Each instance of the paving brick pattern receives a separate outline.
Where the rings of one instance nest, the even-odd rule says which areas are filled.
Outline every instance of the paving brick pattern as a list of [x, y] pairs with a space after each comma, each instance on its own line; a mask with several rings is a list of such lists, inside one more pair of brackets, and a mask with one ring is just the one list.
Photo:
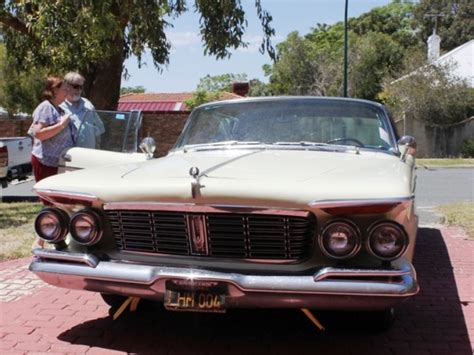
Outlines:
[[0, 314], [0, 354], [57, 354], [76, 353], [99, 354], [130, 353], [177, 354], [307, 354], [472, 354], [474, 338], [474, 241], [468, 241], [460, 229], [421, 228], [418, 239], [415, 262], [422, 290], [419, 295], [398, 307], [395, 325], [385, 333], [370, 332], [360, 318], [331, 313], [314, 312], [331, 329], [323, 333], [318, 332], [299, 310], [232, 310], [224, 315], [167, 312], [157, 305], [140, 303], [136, 314], [126, 313], [116, 321], [111, 320], [108, 308], [97, 294], [50, 287], [36, 280], [26, 269], [29, 259], [0, 263], [0, 290], [8, 290], [1, 293]]

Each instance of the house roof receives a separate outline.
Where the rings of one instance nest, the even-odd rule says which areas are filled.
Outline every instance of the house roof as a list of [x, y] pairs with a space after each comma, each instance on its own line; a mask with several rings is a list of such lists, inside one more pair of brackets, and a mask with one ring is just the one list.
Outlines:
[[[123, 95], [119, 98], [118, 110], [122, 111], [139, 110], [146, 112], [189, 112], [189, 109], [186, 107], [185, 102], [193, 97], [193, 92], [189, 93], [131, 93]], [[224, 100], [241, 98], [241, 96], [233, 93], [223, 92], [218, 100]]]

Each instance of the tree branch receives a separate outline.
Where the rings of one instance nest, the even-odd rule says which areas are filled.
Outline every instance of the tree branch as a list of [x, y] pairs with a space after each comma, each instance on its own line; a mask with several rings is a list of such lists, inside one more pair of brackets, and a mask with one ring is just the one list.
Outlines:
[[0, 16], [0, 24], [6, 25], [5, 26], [25, 35], [26, 35], [32, 39], [36, 40], [36, 38], [33, 34], [26, 26], [23, 22], [7, 13], [1, 13]]

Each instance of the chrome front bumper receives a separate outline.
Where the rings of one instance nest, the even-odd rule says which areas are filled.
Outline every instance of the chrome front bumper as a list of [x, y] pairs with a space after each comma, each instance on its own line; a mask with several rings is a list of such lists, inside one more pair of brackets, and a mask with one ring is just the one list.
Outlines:
[[418, 293], [419, 289], [416, 279], [416, 273], [409, 262], [401, 262], [396, 269], [388, 270], [378, 269], [364, 270], [356, 269], [324, 268], [312, 275], [283, 275], [273, 276], [218, 272], [191, 268], [141, 265], [112, 261], [100, 261], [92, 254], [77, 254], [45, 249], [34, 249], [35, 258], [29, 268], [44, 281], [54, 286], [130, 296], [135, 296], [163, 301], [166, 289], [166, 280], [178, 280], [191, 288], [199, 282], [210, 281], [221, 283], [227, 286], [226, 307], [233, 308], [301, 308], [353, 310], [373, 310], [389, 308], [403, 300]]

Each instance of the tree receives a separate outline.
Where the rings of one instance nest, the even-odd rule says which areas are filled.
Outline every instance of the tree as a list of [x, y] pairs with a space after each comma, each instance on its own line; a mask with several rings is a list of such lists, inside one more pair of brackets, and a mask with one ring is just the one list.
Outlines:
[[[118, 100], [124, 60], [131, 55], [137, 55], [139, 62], [146, 49], [150, 51], [156, 68], [160, 70], [168, 63], [170, 46], [164, 30], [171, 25], [172, 20], [190, 9], [186, 0], [154, 0], [128, 1], [108, 0], [80, 1], [75, 0], [53, 1], [32, 0], [24, 1], [0, 0], [0, 23], [3, 27], [5, 41], [8, 54], [17, 58], [16, 68], [28, 72], [32, 68], [40, 66], [55, 72], [63, 72], [75, 69], [80, 71], [86, 77], [85, 95], [91, 99], [97, 108], [106, 109], [114, 109]], [[194, 0], [194, 8], [200, 15], [199, 26], [204, 45], [204, 53], [221, 59], [230, 56], [230, 50], [245, 45], [243, 37], [246, 26], [246, 17], [240, 0], [224, 0], [217, 2], [210, 0]], [[266, 51], [274, 59], [274, 51], [270, 41], [275, 32], [271, 26], [272, 16], [261, 7], [261, 0], [254, 0], [257, 13], [261, 23], [264, 36], [260, 49], [262, 53]]]
[[420, 30], [418, 34], [421, 41], [426, 42], [427, 38], [431, 35], [436, 23], [436, 29], [437, 33], [441, 38], [441, 48], [447, 52], [465, 43], [474, 38], [474, 2], [471, 0], [421, 0], [419, 4], [416, 6], [414, 14]]
[[197, 86], [198, 91], [216, 92], [223, 91], [232, 92], [232, 83], [237, 82], [244, 82], [248, 81], [247, 74], [243, 73], [237, 74], [229, 73], [224, 74], [212, 76], [208, 74], [205, 77], [201, 78]]
[[143, 93], [145, 92], [145, 88], [142, 86], [137, 86], [133, 87], [122, 87], [120, 90], [120, 95], [122, 95], [130, 93]]
[[34, 69], [27, 73], [16, 73], [11, 62], [12, 59], [7, 57], [4, 44], [0, 43], [0, 105], [12, 114], [14, 113], [23, 112], [31, 113], [39, 101], [46, 73], [40, 69]]
[[[382, 80], [387, 75], [392, 75], [401, 68], [405, 51], [414, 46], [419, 46], [419, 42], [411, 27], [414, 23], [413, 12], [413, 5], [399, 1], [395, 1], [387, 6], [376, 8], [365, 14], [349, 20], [349, 95], [355, 97], [375, 100], [382, 87]], [[324, 96], [340, 96], [343, 92], [343, 48], [344, 28], [343, 23], [339, 22], [333, 25], [319, 24], [308, 34], [301, 36], [295, 32], [290, 34], [285, 41], [277, 45], [278, 60], [272, 65], [267, 65], [264, 69], [270, 83], [270, 89], [273, 94], [319, 95]]]
[[447, 65], [443, 66], [429, 65], [420, 66], [424, 61], [424, 52], [413, 52], [407, 59], [406, 74], [395, 80], [387, 77], [381, 97], [395, 117], [401, 117], [405, 114], [415, 119], [432, 124], [454, 124], [474, 115], [474, 89], [470, 88], [467, 83], [452, 75], [452, 69]]

